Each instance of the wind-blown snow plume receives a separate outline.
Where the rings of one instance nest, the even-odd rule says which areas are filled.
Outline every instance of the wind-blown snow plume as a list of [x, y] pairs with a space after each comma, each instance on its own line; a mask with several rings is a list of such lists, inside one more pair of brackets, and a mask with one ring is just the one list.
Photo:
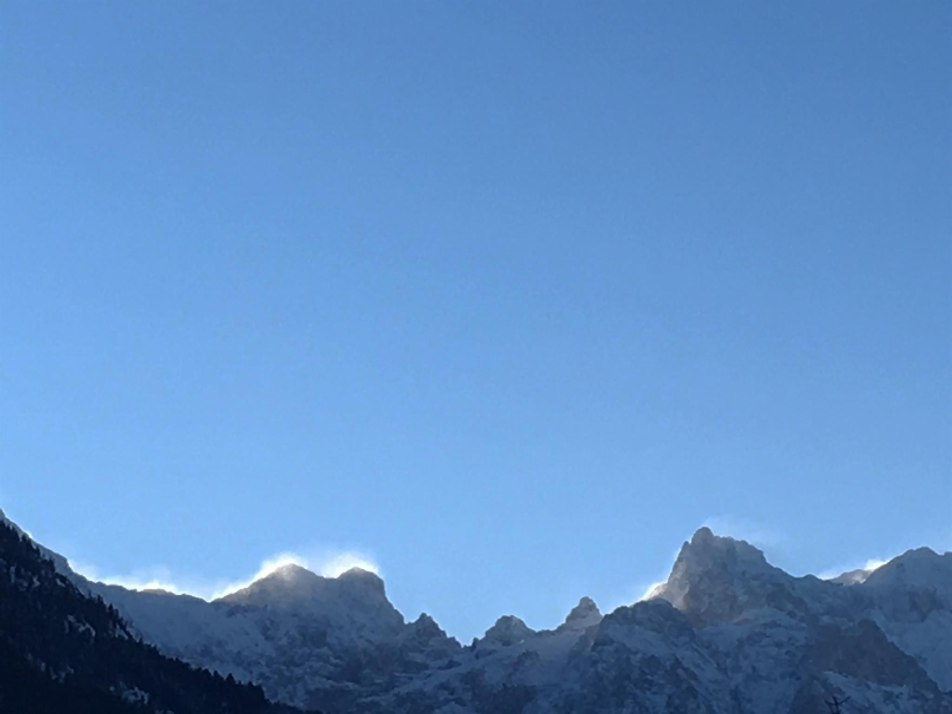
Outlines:
[[271, 574], [283, 566], [294, 564], [326, 577], [335, 578], [353, 568], [358, 568], [380, 575], [380, 568], [371, 557], [354, 551], [331, 551], [323, 550], [307, 556], [292, 552], [283, 552], [266, 559], [251, 578], [220, 585], [205, 599], [216, 599], [245, 588], [252, 583]]
[[149, 590], [161, 590], [177, 594], [186, 594], [186, 588], [181, 587], [173, 581], [170, 570], [164, 566], [155, 566], [137, 569], [128, 574], [120, 575], [104, 575], [100, 573], [98, 568], [91, 564], [69, 559], [68, 564], [73, 571], [89, 580], [123, 587], [128, 589], [140, 591]]
[[121, 586], [131, 590], [161, 590], [177, 594], [187, 594], [209, 601], [219, 598], [242, 589], [254, 582], [271, 574], [283, 566], [293, 564], [303, 567], [325, 577], [335, 578], [353, 568], [358, 568], [380, 575], [380, 568], [371, 557], [356, 551], [348, 550], [338, 551], [323, 549], [306, 556], [293, 552], [282, 552], [265, 559], [251, 577], [237, 580], [209, 582], [194, 578], [177, 578], [167, 566], [154, 566], [136, 569], [127, 574], [104, 574], [95, 565], [70, 559], [69, 564], [73, 571], [92, 581]]

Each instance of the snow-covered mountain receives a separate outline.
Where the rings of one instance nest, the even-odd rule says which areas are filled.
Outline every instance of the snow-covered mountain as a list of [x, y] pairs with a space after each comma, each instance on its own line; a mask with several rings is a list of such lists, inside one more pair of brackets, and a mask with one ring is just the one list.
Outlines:
[[825, 712], [829, 697], [850, 698], [847, 711], [952, 714], [952, 554], [939, 555], [925, 548], [907, 552], [874, 571], [827, 580], [792, 576], [770, 565], [760, 551], [744, 541], [718, 536], [703, 527], [682, 548], [668, 580], [647, 599], [603, 616], [594, 602], [584, 597], [555, 630], [533, 631], [515, 616], [502, 616], [482, 637], [465, 647], [446, 635], [428, 615], [408, 624], [386, 597], [384, 583], [374, 574], [355, 569], [335, 578], [323, 578], [295, 565], [285, 566], [239, 591], [212, 602], [158, 591], [139, 592], [88, 581], [69, 573], [83, 588], [112, 604], [141, 636], [167, 654], [261, 685], [271, 699], [330, 712], [473, 714], [626, 712], [698, 712], [721, 714]]
[[49, 552], [39, 550], [27, 535], [8, 522], [0, 512], [0, 712], [15, 714], [48, 714], [61, 711], [76, 714], [205, 714], [216, 711], [222, 714], [294, 714], [289, 707], [269, 703], [259, 687], [237, 683], [160, 654], [155, 648], [137, 640], [115, 610], [81, 592], [60, 571], [66, 560], [49, 558]]
[[137, 592], [113, 585], [86, 583], [88, 590], [114, 605], [142, 636], [168, 654], [244, 680], [259, 683], [277, 699], [306, 708], [347, 710], [369, 693], [388, 691], [400, 677], [409, 677], [462, 648], [425, 615], [409, 625], [386, 597], [383, 581], [375, 574], [355, 568], [335, 578], [322, 577], [296, 565], [285, 565], [245, 588], [209, 603], [189, 595], [176, 595], [161, 591]]

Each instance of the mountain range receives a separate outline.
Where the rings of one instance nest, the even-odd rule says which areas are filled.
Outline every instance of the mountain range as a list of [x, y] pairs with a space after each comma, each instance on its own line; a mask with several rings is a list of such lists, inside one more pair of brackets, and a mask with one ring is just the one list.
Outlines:
[[[98, 603], [114, 614], [110, 627], [118, 639], [134, 642], [168, 662], [180, 662], [227, 687], [255, 686], [240, 690], [254, 699], [258, 686], [275, 705], [256, 699], [260, 712], [273, 705], [344, 714], [487, 714], [690, 713], [721, 714], [825, 712], [832, 697], [845, 702], [841, 711], [952, 714], [952, 553], [939, 554], [925, 548], [908, 551], [875, 570], [849, 572], [837, 578], [794, 577], [771, 565], [754, 545], [700, 528], [682, 547], [668, 579], [644, 600], [604, 614], [585, 596], [556, 629], [536, 631], [511, 614], [502, 617], [481, 637], [465, 646], [446, 634], [427, 614], [408, 623], [389, 601], [381, 578], [357, 568], [332, 579], [286, 564], [243, 589], [212, 601], [160, 591], [137, 591], [90, 581], [72, 570], [64, 557], [40, 547], [34, 551], [57, 587], [70, 588], [76, 602]], [[0, 581], [18, 581], [4, 542], [0, 559]], [[44, 613], [45, 620], [71, 622], [68, 608]], [[201, 711], [245, 711], [217, 704]], [[105, 689], [113, 694], [130, 688], [113, 684]], [[27, 670], [44, 659], [23, 659]]]

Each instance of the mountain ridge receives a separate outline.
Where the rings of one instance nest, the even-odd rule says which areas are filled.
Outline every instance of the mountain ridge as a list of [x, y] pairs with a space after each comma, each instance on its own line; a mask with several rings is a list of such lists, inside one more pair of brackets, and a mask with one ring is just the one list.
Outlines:
[[138, 640], [116, 610], [98, 598], [90, 598], [58, 570], [57, 563], [26, 534], [3, 517], [0, 521], [0, 657], [0, 711], [43, 714], [54, 711], [96, 714], [204, 714], [211, 711], [235, 714], [291, 714], [288, 707], [268, 703], [259, 687], [244, 685], [160, 654], [155, 647]]
[[602, 614], [592, 599], [584, 596], [554, 630], [533, 630], [514, 615], [503, 615], [468, 647], [449, 636], [426, 614], [409, 623], [389, 601], [381, 577], [358, 568], [329, 579], [296, 565], [284, 565], [237, 591], [211, 601], [160, 592], [132, 591], [71, 576], [115, 607], [139, 635], [169, 655], [263, 687], [268, 696], [291, 705], [341, 713], [426, 712], [481, 714], [628, 711], [635, 701], [643, 712], [677, 711], [734, 714], [751, 711], [813, 712], [833, 692], [873, 708], [889, 706], [902, 713], [951, 714], [952, 706], [952, 554], [940, 555], [928, 549], [911, 549], [863, 578], [822, 580], [814, 576], [794, 577], [775, 567], [751, 544], [700, 528], [682, 546], [668, 579], [646, 599]]

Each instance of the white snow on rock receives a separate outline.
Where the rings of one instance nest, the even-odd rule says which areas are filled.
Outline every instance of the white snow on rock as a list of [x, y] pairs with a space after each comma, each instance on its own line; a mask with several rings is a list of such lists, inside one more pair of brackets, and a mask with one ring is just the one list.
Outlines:
[[463, 647], [425, 614], [409, 624], [389, 602], [383, 581], [373, 573], [354, 568], [334, 578], [320, 576], [296, 564], [284, 565], [242, 589], [213, 601], [158, 591], [142, 592], [87, 581], [69, 570], [64, 558], [46, 551], [70, 577], [115, 606], [140, 636], [172, 656], [262, 685], [269, 697], [298, 706], [367, 714], [433, 712], [448, 714], [597, 714], [616, 712], [735, 714], [770, 711], [797, 714], [827, 710], [824, 701], [835, 694], [864, 711], [889, 711], [901, 714], [952, 714], [952, 554], [941, 555], [925, 548], [910, 551], [875, 569], [827, 580], [794, 577], [769, 564], [761, 551], [741, 540], [719, 536], [703, 527], [682, 548], [667, 580], [645, 600], [603, 615], [591, 599], [583, 597], [557, 629], [534, 631], [517, 617], [505, 615], [469, 647]]

